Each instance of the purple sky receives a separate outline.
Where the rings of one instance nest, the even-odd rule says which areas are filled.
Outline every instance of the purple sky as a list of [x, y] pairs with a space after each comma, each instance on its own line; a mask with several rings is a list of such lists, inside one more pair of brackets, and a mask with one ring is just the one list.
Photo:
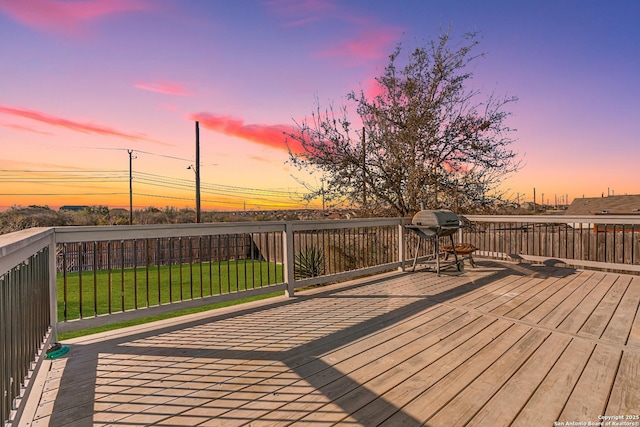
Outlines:
[[513, 148], [520, 153], [524, 167], [504, 183], [512, 199], [532, 200], [534, 186], [539, 197], [554, 203], [555, 198], [639, 193], [640, 125], [640, 3], [633, 1], [497, 1], [267, 0], [263, 1], [141, 0], [0, 0], [0, 210], [13, 205], [46, 204], [53, 207], [68, 204], [128, 206], [129, 150], [134, 150], [134, 207], [193, 206], [193, 172], [186, 167], [194, 162], [194, 120], [200, 121], [202, 198], [204, 208], [247, 209], [299, 206], [300, 180], [319, 186], [319, 179], [290, 167], [281, 132], [313, 113], [316, 97], [323, 106], [344, 104], [349, 91], [369, 88], [373, 77], [380, 75], [397, 42], [409, 48], [428, 42], [451, 25], [454, 38], [475, 29], [483, 35], [479, 49], [487, 55], [475, 64], [473, 86], [486, 94], [519, 96], [507, 125], [517, 129]]

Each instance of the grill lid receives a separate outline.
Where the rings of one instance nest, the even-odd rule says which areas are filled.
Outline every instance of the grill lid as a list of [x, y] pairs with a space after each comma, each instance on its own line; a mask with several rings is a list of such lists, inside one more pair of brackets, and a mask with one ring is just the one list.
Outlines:
[[412, 217], [412, 225], [437, 228], [446, 227], [453, 227], [458, 228], [460, 225], [460, 221], [458, 216], [450, 210], [420, 210]]

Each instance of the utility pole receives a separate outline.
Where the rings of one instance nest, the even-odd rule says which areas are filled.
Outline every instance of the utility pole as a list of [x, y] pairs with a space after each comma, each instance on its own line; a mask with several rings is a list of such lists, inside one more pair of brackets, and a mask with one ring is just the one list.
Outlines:
[[132, 180], [133, 180], [132, 175], [132, 160], [137, 157], [132, 156], [133, 150], [128, 150], [129, 158], [129, 208], [130, 206], [129, 213], [129, 224], [132, 225], [133, 223], [133, 205]]
[[362, 178], [363, 182], [362, 181], [363, 189], [363, 209], [366, 210], [367, 206], [366, 182], [366, 154], [365, 133], [365, 129], [363, 126], [362, 131], [362, 160], [363, 174]]
[[322, 207], [322, 212], [324, 215], [325, 209], [325, 193], [324, 178], [321, 178], [321, 189]]
[[534, 186], [533, 191], [533, 213], [535, 216], [536, 210], [536, 190]]
[[195, 122], [196, 142], [196, 157], [195, 162], [196, 196], [196, 223], [200, 223], [201, 217], [200, 191], [200, 153], [199, 130], [199, 122], [197, 121]]

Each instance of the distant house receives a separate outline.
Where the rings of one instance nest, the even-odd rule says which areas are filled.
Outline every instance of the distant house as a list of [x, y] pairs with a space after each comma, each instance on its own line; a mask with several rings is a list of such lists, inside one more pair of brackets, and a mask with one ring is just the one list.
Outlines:
[[[602, 215], [607, 215], [636, 216], [640, 219], [640, 195], [623, 195], [621, 196], [595, 197], [591, 198], [576, 198], [565, 212], [565, 215], [572, 216], [580, 216], [591, 215], [595, 216]], [[582, 227], [593, 227], [595, 231], [603, 231], [610, 227], [605, 224], [595, 223], [582, 224]], [[632, 231], [640, 232], [640, 227], [636, 225], [635, 227], [630, 226], [621, 227], [620, 231]]]
[[565, 212], [565, 215], [640, 215], [640, 195], [624, 195], [620, 196], [597, 197], [587, 198], [575, 198], [572, 203]]
[[59, 208], [59, 210], [76, 211], [80, 211], [84, 210], [88, 208], [88, 206], [84, 205], [64, 205]]

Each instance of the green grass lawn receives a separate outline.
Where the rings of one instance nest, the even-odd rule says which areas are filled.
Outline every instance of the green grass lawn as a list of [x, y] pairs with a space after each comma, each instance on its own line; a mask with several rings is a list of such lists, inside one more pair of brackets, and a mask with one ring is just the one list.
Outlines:
[[[58, 274], [58, 320], [71, 320], [118, 312], [162, 304], [239, 291], [280, 283], [283, 281], [282, 265], [252, 260], [238, 260], [196, 264], [183, 264], [167, 266], [130, 268], [126, 269], [90, 271], [79, 273], [67, 273], [66, 284], [62, 274]], [[156, 316], [138, 321], [118, 323], [116, 327], [120, 327], [204, 310], [219, 306], [233, 304], [233, 302], [188, 310], [184, 310], [168, 315]], [[62, 336], [68, 338], [85, 333], [72, 333]], [[98, 331], [91, 329], [91, 334]]]

